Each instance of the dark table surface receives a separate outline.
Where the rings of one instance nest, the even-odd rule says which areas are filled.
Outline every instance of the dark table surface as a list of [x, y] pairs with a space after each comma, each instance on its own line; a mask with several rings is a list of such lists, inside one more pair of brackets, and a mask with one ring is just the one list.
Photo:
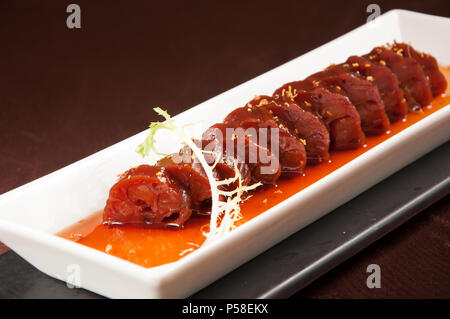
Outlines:
[[[67, 29], [66, 24], [66, 6], [74, 1], [15, 1], [1, 0], [0, 8], [0, 194], [69, 164], [143, 130], [155, 117], [151, 107], [162, 106], [172, 114], [178, 113], [298, 56], [347, 32], [364, 23], [367, 18], [366, 7], [371, 2], [355, 1], [314, 2], [291, 1], [218, 2], [208, 1], [178, 2], [123, 1], [75, 1], [81, 7], [81, 29]], [[426, 210], [390, 234], [322, 277], [294, 296], [312, 298], [431, 297], [450, 298], [450, 279], [448, 273], [450, 262], [450, 203], [447, 197]], [[394, 8], [402, 8], [450, 17], [449, 1], [422, 1], [377, 1], [383, 13]], [[383, 269], [383, 285], [381, 289], [366, 289], [366, 265], [376, 263]]]

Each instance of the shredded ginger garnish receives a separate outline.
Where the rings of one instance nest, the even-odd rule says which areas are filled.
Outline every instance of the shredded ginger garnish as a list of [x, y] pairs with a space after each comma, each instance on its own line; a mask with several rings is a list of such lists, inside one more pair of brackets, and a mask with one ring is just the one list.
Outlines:
[[[212, 205], [209, 227], [209, 232], [202, 232], [206, 238], [205, 244], [223, 236], [236, 228], [236, 222], [242, 219], [240, 208], [240, 204], [245, 200], [244, 196], [247, 192], [256, 188], [263, 184], [257, 183], [250, 185], [243, 185], [243, 180], [235, 160], [234, 167], [235, 176], [231, 178], [220, 180], [216, 180], [213, 171], [215, 167], [221, 158], [221, 154], [217, 154], [216, 161], [210, 166], [204, 155], [212, 152], [201, 150], [185, 132], [185, 127], [196, 123], [178, 126], [167, 112], [158, 107], [153, 110], [166, 119], [164, 122], [152, 122], [149, 127], [150, 132], [146, 139], [138, 146], [137, 151], [143, 158], [151, 152], [164, 157], [168, 154], [158, 152], [155, 146], [155, 135], [158, 130], [163, 129], [171, 131], [180, 139], [181, 143], [186, 145], [191, 148], [206, 174], [210, 184]], [[219, 187], [232, 185], [234, 182], [238, 185], [232, 190], [223, 190]]]

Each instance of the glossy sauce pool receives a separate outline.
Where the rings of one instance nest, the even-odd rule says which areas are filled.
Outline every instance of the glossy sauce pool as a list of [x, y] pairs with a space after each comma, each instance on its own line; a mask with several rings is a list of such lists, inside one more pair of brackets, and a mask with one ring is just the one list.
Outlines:
[[[102, 225], [102, 211], [86, 219], [80, 221], [57, 235], [65, 238], [135, 263], [144, 267], [153, 267], [176, 261], [201, 246], [205, 238], [201, 231], [201, 227], [208, 227], [209, 217], [195, 216], [187, 221], [184, 228], [179, 230], [157, 229], [128, 226], [108, 227]], [[330, 161], [314, 166], [308, 166], [305, 175], [289, 179], [280, 180], [277, 186], [256, 190], [251, 197], [241, 205], [241, 211], [243, 218], [236, 225], [242, 224], [305, 188], [394, 135], [438, 110], [450, 104], [450, 90], [448, 87], [445, 95], [435, 98], [431, 106], [424, 107], [422, 112], [408, 114], [406, 120], [397, 122], [392, 124], [388, 133], [378, 136], [366, 138], [366, 146], [350, 151], [332, 152]], [[441, 68], [450, 85], [450, 67]]]

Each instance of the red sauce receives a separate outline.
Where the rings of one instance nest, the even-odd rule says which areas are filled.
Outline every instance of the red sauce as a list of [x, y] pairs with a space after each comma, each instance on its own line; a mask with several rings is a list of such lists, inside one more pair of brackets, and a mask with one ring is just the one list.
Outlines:
[[[100, 212], [86, 219], [81, 221], [57, 235], [135, 263], [144, 267], [153, 267], [176, 261], [201, 246], [205, 238], [200, 230], [202, 226], [208, 225], [209, 217], [194, 217], [187, 221], [184, 228], [179, 230], [153, 229], [131, 226], [109, 227], [102, 225], [102, 213]], [[351, 151], [331, 152], [331, 162], [326, 162], [319, 165], [307, 167], [305, 176], [300, 176], [289, 179], [280, 180], [277, 186], [259, 190], [254, 192], [252, 197], [241, 205], [241, 210], [243, 218], [237, 225], [245, 223], [260, 214], [300, 191], [394, 135], [440, 109], [450, 104], [450, 89], [448, 88], [445, 96], [440, 96], [433, 101], [431, 107], [424, 107], [422, 112], [408, 114], [406, 120], [393, 123], [390, 128], [390, 132], [382, 135], [367, 138], [366, 146]], [[450, 67], [440, 68], [450, 84]]]

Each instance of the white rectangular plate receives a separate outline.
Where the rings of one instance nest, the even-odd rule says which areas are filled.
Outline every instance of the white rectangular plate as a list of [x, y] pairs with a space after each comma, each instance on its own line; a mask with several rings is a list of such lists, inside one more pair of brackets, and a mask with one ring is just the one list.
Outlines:
[[[444, 142], [450, 139], [450, 107], [447, 106], [382, 143], [310, 186], [241, 226], [224, 238], [197, 250], [176, 262], [163, 266], [147, 269], [124, 260], [53, 235], [59, 231], [103, 208], [109, 189], [114, 182], [118, 173], [143, 162], [134, 150], [147, 134], [143, 132], [71, 165], [0, 196], [0, 240], [40, 270], [53, 277], [70, 282], [77, 276], [82, 287], [108, 297], [151, 298], [184, 297], [188, 296], [309, 224]], [[351, 32], [279, 67], [203, 103], [176, 116], [176, 122], [186, 123], [202, 119], [206, 120], [192, 134], [196, 135], [210, 125], [221, 121], [229, 112], [253, 98], [254, 94], [270, 94], [283, 83], [301, 79], [334, 63], [342, 62], [350, 55], [367, 53], [374, 47], [395, 40], [409, 42], [416, 48], [430, 53], [436, 57], [440, 64], [450, 65], [450, 42], [445, 40], [450, 32], [450, 19], [399, 10], [394, 10]], [[170, 145], [168, 136], [161, 136], [160, 145]], [[150, 158], [147, 162], [154, 162], [156, 158]]]

